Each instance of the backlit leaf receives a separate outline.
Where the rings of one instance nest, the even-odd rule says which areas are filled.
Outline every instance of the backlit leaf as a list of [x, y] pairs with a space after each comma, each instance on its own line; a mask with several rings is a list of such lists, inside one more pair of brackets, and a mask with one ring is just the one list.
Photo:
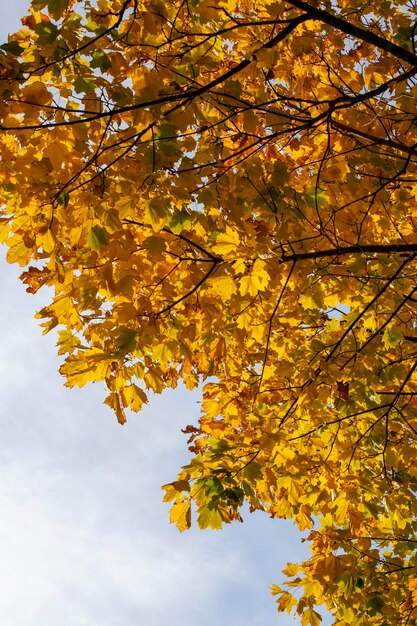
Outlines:
[[96, 225], [91, 228], [87, 240], [90, 248], [97, 251], [108, 243], [107, 233], [101, 226]]
[[303, 626], [319, 626], [321, 607], [336, 625], [410, 626], [417, 606], [414, 579], [417, 526], [417, 257], [416, 66], [414, 5], [390, 0], [316, 2], [312, 0], [217, 2], [143, 0], [141, 4], [119, 0], [33, 0], [20, 30], [0, 47], [0, 240], [8, 247], [7, 261], [22, 265], [21, 281], [29, 294], [45, 291], [46, 302], [37, 315], [43, 333], [57, 332], [61, 371], [68, 388], [98, 382], [108, 390], [105, 402], [121, 423], [146, 402], [146, 392], [159, 393], [182, 384], [186, 390], [199, 389], [202, 398], [193, 423], [183, 427], [189, 454], [176, 479], [165, 485], [165, 501], [174, 504], [169, 517], [182, 530], [188, 529], [193, 506], [199, 528], [219, 528], [225, 523], [242, 522], [241, 509], [293, 521], [311, 548], [304, 561], [287, 565], [281, 587], [271, 586], [279, 611], [291, 612]]

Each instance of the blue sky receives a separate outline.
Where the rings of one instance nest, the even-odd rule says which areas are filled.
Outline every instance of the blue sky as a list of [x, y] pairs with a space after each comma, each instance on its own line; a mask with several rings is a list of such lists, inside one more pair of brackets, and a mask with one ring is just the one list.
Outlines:
[[[275, 626], [288, 626], [300, 623], [287, 615], [278, 615], [267, 585], [281, 582], [280, 571], [288, 561], [296, 561], [308, 555], [308, 549], [291, 523], [267, 518], [261, 514], [246, 515], [244, 523], [226, 527], [220, 532], [192, 530], [181, 535], [168, 521], [168, 507], [162, 503], [161, 485], [174, 479], [178, 468], [188, 460], [185, 438], [179, 428], [197, 421], [199, 394], [178, 390], [155, 397], [140, 415], [129, 415], [127, 424], [120, 428], [110, 410], [101, 404], [105, 394], [98, 384], [82, 390], [66, 390], [57, 371], [59, 365], [53, 333], [43, 338], [33, 315], [47, 300], [47, 293], [29, 296], [17, 279], [22, 269], [6, 265], [4, 250], [0, 250], [0, 278], [2, 290], [0, 360], [0, 503], [0, 623], [4, 626], [166, 626]], [[7, 32], [19, 29], [19, 18], [26, 13], [27, 3], [19, 0], [13, 4], [0, 0], [0, 39], [6, 40]]]

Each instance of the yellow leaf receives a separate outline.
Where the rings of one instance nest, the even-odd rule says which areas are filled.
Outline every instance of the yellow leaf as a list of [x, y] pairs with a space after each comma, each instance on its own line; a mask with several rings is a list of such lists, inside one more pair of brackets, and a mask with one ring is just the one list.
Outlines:
[[56, 241], [52, 231], [48, 228], [44, 234], [37, 236], [37, 241], [38, 245], [42, 247], [45, 253], [51, 253], [55, 249], [56, 245]]
[[152, 389], [156, 393], [161, 393], [164, 387], [164, 383], [161, 377], [160, 371], [159, 373], [156, 368], [152, 368], [145, 372], [144, 377], [144, 381], [148, 389]]
[[250, 296], [254, 296], [258, 293], [260, 285], [258, 279], [251, 274], [249, 274], [244, 276], [240, 278], [239, 287], [240, 293], [243, 295], [249, 294]]
[[240, 282], [239, 288], [242, 295], [246, 295], [247, 293], [251, 296], [255, 296], [259, 291], [264, 289], [268, 282], [269, 278], [269, 274], [265, 271], [263, 262], [257, 259], [254, 264], [249, 273], [241, 277]]
[[22, 99], [30, 103], [40, 104], [43, 105], [48, 104], [52, 101], [52, 96], [47, 89], [45, 85], [42, 81], [36, 81], [31, 83], [24, 88], [22, 92]]
[[271, 584], [269, 588], [270, 588], [272, 595], [275, 596], [280, 594], [284, 592], [283, 591], [282, 588], [275, 584]]
[[126, 422], [126, 418], [125, 413], [121, 404], [119, 396], [116, 392], [111, 392], [104, 401], [105, 404], [112, 408], [115, 412], [118, 421], [122, 426]]
[[170, 510], [170, 522], [175, 524], [181, 532], [190, 528], [191, 524], [191, 502], [189, 498], [184, 497], [176, 500]]
[[298, 564], [291, 563], [287, 563], [286, 567], [282, 570], [285, 575], [289, 577], [292, 577], [299, 573], [300, 569], [300, 565]]
[[417, 607], [417, 578], [414, 577], [410, 579], [408, 583], [408, 587], [411, 593], [412, 597], [412, 599], [413, 607]]
[[329, 294], [324, 297], [323, 300], [324, 305], [331, 308], [335, 307], [339, 304], [340, 305], [339, 299], [339, 295], [337, 294]]
[[141, 410], [143, 403], [147, 403], [147, 397], [144, 391], [135, 384], [132, 383], [123, 389], [123, 394], [129, 407], [130, 407], [132, 411], [137, 412]]
[[322, 619], [319, 613], [310, 608], [308, 608], [302, 613], [301, 618], [301, 622], [302, 626], [320, 626]]
[[49, 159], [52, 165], [56, 169], [60, 169], [62, 165], [67, 159], [69, 154], [69, 150], [66, 145], [61, 142], [57, 141], [53, 141], [44, 151], [44, 153]]
[[240, 241], [238, 233], [230, 227], [226, 225], [225, 232], [218, 233], [216, 240], [216, 242], [212, 249], [217, 254], [221, 256], [226, 259], [232, 259], [235, 255], [238, 248], [240, 244]]
[[354, 623], [356, 615], [355, 614], [351, 607], [346, 607], [343, 611], [343, 620], [348, 624]]
[[198, 517], [197, 521], [199, 526], [202, 530], [206, 528], [212, 528], [213, 530], [217, 530], [221, 529], [224, 521], [220, 511], [209, 503], [209, 506], [203, 505], [199, 510]]
[[90, 349], [92, 350], [80, 351], [78, 354], [69, 356], [61, 367], [59, 372], [67, 378], [65, 385], [69, 387], [77, 386], [81, 387], [90, 382], [104, 380], [107, 376], [112, 362], [107, 355], [98, 349]]
[[237, 292], [237, 287], [235, 282], [231, 276], [224, 276], [214, 277], [210, 282], [210, 288], [213, 292], [226, 299], [228, 299]]
[[172, 353], [170, 345], [166, 343], [160, 343], [154, 348], [153, 353], [155, 360], [159, 361], [161, 365], [165, 365], [171, 359]]
[[9, 224], [9, 220], [6, 218], [1, 218], [0, 216], [0, 244], [1, 244], [5, 243], [9, 235], [10, 229]]
[[12, 236], [8, 241], [9, 249], [7, 253], [7, 262], [12, 263], [17, 262], [22, 267], [28, 264], [28, 263], [31, 258], [31, 251], [25, 244], [20, 237], [16, 236]]
[[286, 611], [287, 613], [291, 613], [292, 609], [297, 605], [297, 599], [290, 593], [286, 591], [282, 591], [278, 586], [272, 585], [271, 588], [273, 595], [280, 595], [276, 600], [278, 606], [277, 607], [278, 612]]
[[304, 309], [318, 309], [320, 308], [320, 304], [318, 304], [314, 297], [307, 295], [301, 295], [299, 299], [299, 301], [301, 305]]

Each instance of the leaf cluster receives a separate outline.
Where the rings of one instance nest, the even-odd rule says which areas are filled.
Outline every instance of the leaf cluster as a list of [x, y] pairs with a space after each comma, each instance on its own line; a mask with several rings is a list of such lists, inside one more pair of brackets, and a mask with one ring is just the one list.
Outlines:
[[190, 390], [201, 384], [203, 396], [198, 424], [186, 428], [192, 460], [164, 490], [172, 522], [185, 531], [194, 516], [202, 529], [240, 520], [243, 504], [274, 517], [292, 519], [308, 536], [312, 552], [308, 561], [286, 566], [287, 588], [272, 587], [279, 611], [297, 612], [303, 626], [320, 624], [318, 606], [325, 605], [336, 625], [416, 624], [417, 616], [416, 534], [417, 530], [417, 349], [417, 163], [415, 7], [413, 2], [338, 0], [332, 3], [301, 0], [199, 0], [163, 2], [159, 0], [35, 0], [20, 29], [0, 49], [0, 241], [8, 245], [8, 260], [23, 266], [22, 280], [32, 294], [46, 284], [54, 291], [50, 303], [38, 313], [45, 332], [58, 329], [58, 352], [64, 359], [61, 371], [70, 387], [101, 380], [109, 392], [105, 400], [123, 424], [128, 409], [139, 412], [148, 395], [182, 383]]

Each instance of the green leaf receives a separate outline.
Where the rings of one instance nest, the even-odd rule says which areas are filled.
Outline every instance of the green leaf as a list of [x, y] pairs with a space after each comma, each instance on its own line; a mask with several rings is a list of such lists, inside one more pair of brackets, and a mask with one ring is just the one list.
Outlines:
[[58, 204], [64, 208], [66, 208], [68, 205], [70, 196], [68, 191], [63, 191], [58, 195], [57, 200]]
[[90, 32], [94, 32], [95, 35], [103, 34], [106, 30], [106, 28], [102, 26], [98, 23], [93, 20], [91, 16], [89, 16], [85, 24], [85, 28]]
[[221, 497], [226, 500], [228, 504], [235, 507], [243, 505], [244, 495], [244, 490], [239, 487], [235, 487], [233, 488], [229, 488], [225, 489]]
[[255, 461], [252, 461], [244, 468], [243, 473], [245, 477], [249, 480], [254, 483], [260, 478], [262, 474], [261, 469], [261, 465]]
[[17, 41], [11, 41], [9, 42], [4, 44], [0, 46], [0, 50], [1, 49], [15, 56], [20, 56], [24, 49], [25, 48], [21, 47]]
[[90, 67], [99, 69], [103, 72], [106, 72], [111, 66], [111, 62], [108, 56], [101, 50], [97, 50], [92, 53], [92, 60], [90, 63]]
[[322, 208], [327, 205], [328, 201], [326, 194], [320, 189], [315, 187], [311, 187], [307, 192], [306, 197], [307, 202], [311, 207], [315, 207]]
[[74, 81], [73, 85], [76, 93], [90, 93], [94, 91], [94, 85], [88, 80], [83, 77], [79, 76]]
[[165, 203], [162, 199], [154, 198], [145, 206], [145, 211], [144, 211], [146, 220], [156, 229], [161, 229], [165, 225], [167, 212]]
[[143, 248], [150, 250], [153, 253], [158, 253], [166, 250], [166, 242], [160, 237], [154, 236], [150, 236], [145, 239], [143, 243]]
[[49, 0], [48, 5], [48, 12], [56, 18], [59, 19], [63, 14], [68, 7], [69, 3], [69, 0]]
[[189, 230], [191, 227], [191, 222], [190, 215], [185, 211], [181, 211], [174, 213], [168, 224], [170, 229], [174, 234], [178, 234], [185, 230]]
[[220, 494], [224, 491], [223, 486], [219, 479], [214, 476], [208, 476], [210, 477], [205, 477], [200, 480], [196, 481], [196, 484], [201, 484], [207, 496], [211, 497], [212, 499]]
[[38, 37], [38, 44], [42, 45], [46, 45], [54, 43], [58, 35], [58, 30], [57, 26], [50, 22], [42, 22], [35, 25], [34, 29]]
[[411, 44], [411, 31], [409, 27], [407, 26], [399, 26], [396, 30], [395, 36], [396, 42], [397, 42], [403, 47], [407, 49], [411, 49], [410, 42]]
[[212, 452], [216, 454], [222, 454], [226, 451], [230, 449], [231, 446], [229, 442], [224, 439], [220, 439], [220, 440], [214, 437], [211, 437], [208, 442], [208, 446], [209, 445]]
[[108, 239], [106, 231], [101, 226], [97, 225], [93, 226], [87, 238], [87, 242], [91, 249], [97, 251], [108, 243]]
[[387, 348], [394, 346], [400, 341], [403, 340], [403, 334], [400, 332], [392, 328], [386, 328], [382, 338], [385, 346]]
[[368, 614], [372, 617], [376, 616], [378, 614], [382, 613], [382, 609], [384, 605], [384, 602], [381, 596], [376, 595], [376, 596], [371, 597], [369, 601], [367, 602], [366, 606]]
[[131, 89], [122, 85], [118, 85], [111, 88], [111, 96], [116, 103], [121, 106], [124, 106], [132, 103], [133, 99], [133, 93]]
[[224, 82], [224, 92], [233, 97], [239, 98], [242, 92], [242, 86], [240, 81], [235, 79], [230, 79]]
[[355, 590], [356, 582], [354, 578], [351, 574], [352, 573], [348, 573], [340, 577], [339, 586], [343, 588], [343, 593], [346, 598], [350, 596]]
[[182, 156], [182, 152], [179, 146], [178, 145], [177, 141], [173, 140], [175, 141], [161, 141], [159, 145], [160, 150], [167, 156], [170, 157], [180, 157]]
[[283, 184], [287, 183], [289, 178], [289, 174], [287, 166], [283, 161], [277, 160], [274, 164], [274, 170], [272, 176], [272, 181], [275, 187], [279, 188]]
[[209, 506], [203, 506], [199, 509], [199, 513], [197, 521], [200, 528], [204, 529], [209, 527], [215, 530], [222, 528], [223, 520], [221, 514], [219, 510], [214, 508], [210, 508], [210, 504]]
[[48, 0], [32, 0], [31, 5], [31, 6], [34, 10], [39, 11], [44, 8], [45, 8], [48, 3]]
[[118, 336], [116, 341], [118, 352], [122, 353], [126, 353], [134, 349], [137, 343], [138, 333], [133, 329], [125, 327], [120, 329], [120, 332]]
[[176, 128], [175, 126], [169, 123], [163, 123], [165, 124], [161, 124], [158, 128], [158, 137], [161, 139], [171, 139], [175, 138], [177, 133]]

